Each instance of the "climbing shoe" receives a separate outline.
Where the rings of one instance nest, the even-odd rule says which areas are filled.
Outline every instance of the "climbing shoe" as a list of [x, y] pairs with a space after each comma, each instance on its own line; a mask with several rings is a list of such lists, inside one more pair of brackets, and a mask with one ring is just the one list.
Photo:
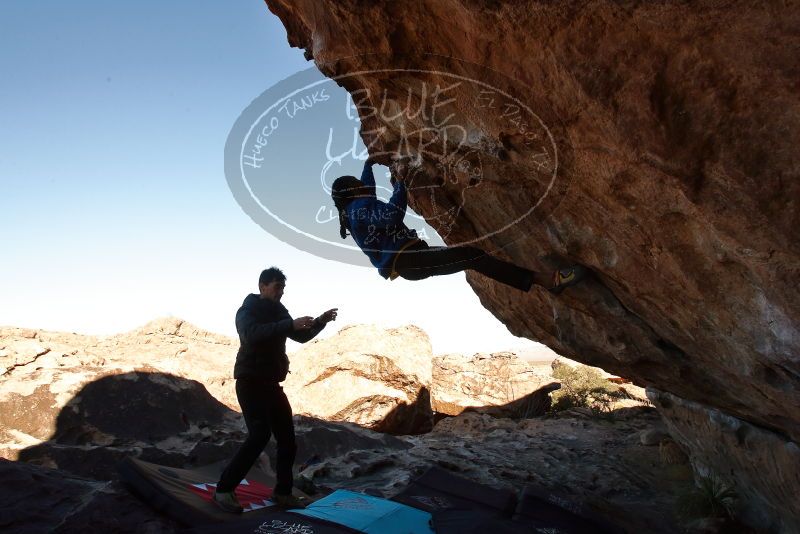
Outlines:
[[291, 494], [286, 495], [276, 494], [272, 494], [272, 501], [277, 505], [283, 508], [305, 508], [305, 501]]
[[234, 513], [242, 513], [243, 509], [234, 492], [223, 492], [215, 491], [213, 498], [215, 504], [224, 511]]
[[585, 268], [579, 265], [559, 269], [554, 272], [553, 279], [553, 284], [549, 291], [554, 294], [558, 295], [566, 288], [576, 284], [586, 277], [587, 271]]

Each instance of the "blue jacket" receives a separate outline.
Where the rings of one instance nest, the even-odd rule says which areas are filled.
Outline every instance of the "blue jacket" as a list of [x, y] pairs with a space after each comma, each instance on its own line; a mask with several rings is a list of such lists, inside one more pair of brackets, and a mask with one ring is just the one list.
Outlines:
[[396, 182], [392, 195], [388, 203], [383, 202], [375, 196], [375, 180], [371, 165], [369, 161], [365, 164], [360, 180], [372, 192], [369, 196], [357, 198], [346, 207], [351, 236], [384, 278], [390, 277], [395, 254], [409, 243], [418, 240], [416, 232], [408, 228], [403, 222], [407, 207], [407, 191], [403, 182]]

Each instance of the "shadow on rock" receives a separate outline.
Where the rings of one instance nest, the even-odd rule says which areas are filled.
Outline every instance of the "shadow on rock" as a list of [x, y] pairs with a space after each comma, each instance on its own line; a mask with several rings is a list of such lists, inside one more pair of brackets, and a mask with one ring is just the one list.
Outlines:
[[107, 375], [85, 385], [64, 407], [57, 416], [54, 433], [48, 441], [20, 451], [19, 460], [26, 462], [65, 470], [77, 475], [106, 480], [114, 475], [116, 463], [126, 456], [132, 455], [142, 459], [176, 467], [196, 463], [210, 463], [232, 456], [235, 446], [224, 439], [230, 431], [236, 431], [237, 414], [211, 396], [200, 382], [164, 373], [135, 371], [121, 374]]
[[118, 481], [116, 466], [127, 455], [172, 466], [211, 463], [230, 457], [238, 444], [227, 438], [237, 435], [238, 414], [213, 398], [199, 382], [159, 372], [134, 371], [126, 373], [107, 375], [85, 385], [66, 403], [55, 418], [55, 430], [47, 441], [20, 451], [19, 462], [3, 461], [0, 466], [4, 483], [0, 492], [1, 528], [22, 532], [130, 532], [173, 533], [177, 527], [173, 522], [159, 515], [124, 489]]
[[[55, 421], [53, 433], [45, 442], [20, 450], [19, 462], [3, 461], [0, 468], [7, 483], [0, 490], [0, 513], [11, 522], [0, 522], [0, 528], [38, 531], [71, 532], [99, 531], [112, 532], [140, 532], [143, 524], [151, 533], [174, 532], [175, 525], [149, 508], [123, 488], [117, 474], [117, 464], [127, 456], [171, 467], [190, 468], [230, 460], [246, 436], [241, 414], [230, 409], [216, 399], [197, 381], [155, 371], [134, 371], [105, 375], [81, 387], [56, 415], [56, 404], [48, 418]], [[355, 450], [402, 451], [411, 446], [390, 435], [375, 433], [351, 423], [332, 423], [309, 417], [295, 417], [298, 442], [298, 464], [308, 463], [349, 453]], [[417, 403], [399, 407], [387, 416], [387, 424], [394, 425], [406, 420], [411, 429], [425, 424], [425, 413], [430, 414], [430, 399], [427, 389], [418, 396], [427, 403], [427, 409]], [[20, 406], [14, 405], [14, 412], [22, 414], [33, 411], [31, 406], [52, 406], [29, 398], [27, 406], [20, 397]], [[53, 494], [75, 495], [57, 506], [50, 504]], [[274, 439], [265, 450], [274, 466]], [[41, 417], [42, 413], [30, 413], [31, 417]]]
[[400, 403], [388, 412], [379, 423], [372, 428], [374, 431], [397, 435], [410, 435], [428, 433], [433, 427], [433, 414], [431, 406], [431, 397], [429, 389], [423, 385], [419, 390], [413, 403]]
[[501, 405], [467, 406], [463, 407], [456, 404], [450, 404], [440, 401], [438, 403], [439, 407], [450, 411], [434, 412], [434, 424], [444, 419], [450, 418], [462, 413], [480, 413], [489, 415], [496, 418], [525, 419], [543, 416], [550, 412], [553, 403], [551, 393], [561, 388], [561, 384], [557, 382], [551, 382], [522, 397]]
[[551, 393], [561, 388], [561, 384], [557, 382], [551, 382], [524, 396], [503, 405], [476, 407], [469, 407], [463, 410], [467, 412], [472, 411], [480, 413], [485, 413], [494, 417], [517, 419], [525, 419], [542, 416], [549, 412], [552, 406], [552, 402]]

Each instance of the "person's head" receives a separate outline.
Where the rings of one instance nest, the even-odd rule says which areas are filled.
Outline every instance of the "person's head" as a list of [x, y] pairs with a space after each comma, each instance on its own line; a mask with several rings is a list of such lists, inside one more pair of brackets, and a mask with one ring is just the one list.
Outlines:
[[284, 292], [286, 277], [282, 271], [276, 267], [271, 267], [262, 271], [260, 275], [258, 285], [261, 299], [267, 299], [279, 302]]
[[331, 187], [331, 196], [335, 203], [342, 203], [344, 206], [355, 198], [364, 194], [365, 186], [358, 178], [350, 175], [345, 175], [337, 178], [333, 183]]
[[340, 229], [340, 234], [342, 239], [346, 239], [348, 226], [346, 208], [349, 203], [356, 198], [365, 194], [365, 188], [362, 182], [354, 176], [346, 175], [338, 177], [333, 183], [331, 189], [331, 196], [339, 215]]

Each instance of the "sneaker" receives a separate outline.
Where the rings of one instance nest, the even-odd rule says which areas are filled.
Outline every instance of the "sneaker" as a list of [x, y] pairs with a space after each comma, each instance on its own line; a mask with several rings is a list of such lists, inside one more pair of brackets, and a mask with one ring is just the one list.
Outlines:
[[553, 286], [548, 290], [552, 293], [558, 295], [566, 288], [576, 284], [586, 277], [587, 271], [583, 266], [576, 265], [570, 267], [559, 269], [554, 272], [553, 281]]
[[277, 505], [284, 508], [305, 508], [305, 501], [291, 494], [286, 495], [276, 494], [272, 494], [272, 501]]
[[213, 498], [215, 504], [224, 511], [232, 513], [242, 513], [243, 509], [234, 492], [223, 492], [215, 491]]

